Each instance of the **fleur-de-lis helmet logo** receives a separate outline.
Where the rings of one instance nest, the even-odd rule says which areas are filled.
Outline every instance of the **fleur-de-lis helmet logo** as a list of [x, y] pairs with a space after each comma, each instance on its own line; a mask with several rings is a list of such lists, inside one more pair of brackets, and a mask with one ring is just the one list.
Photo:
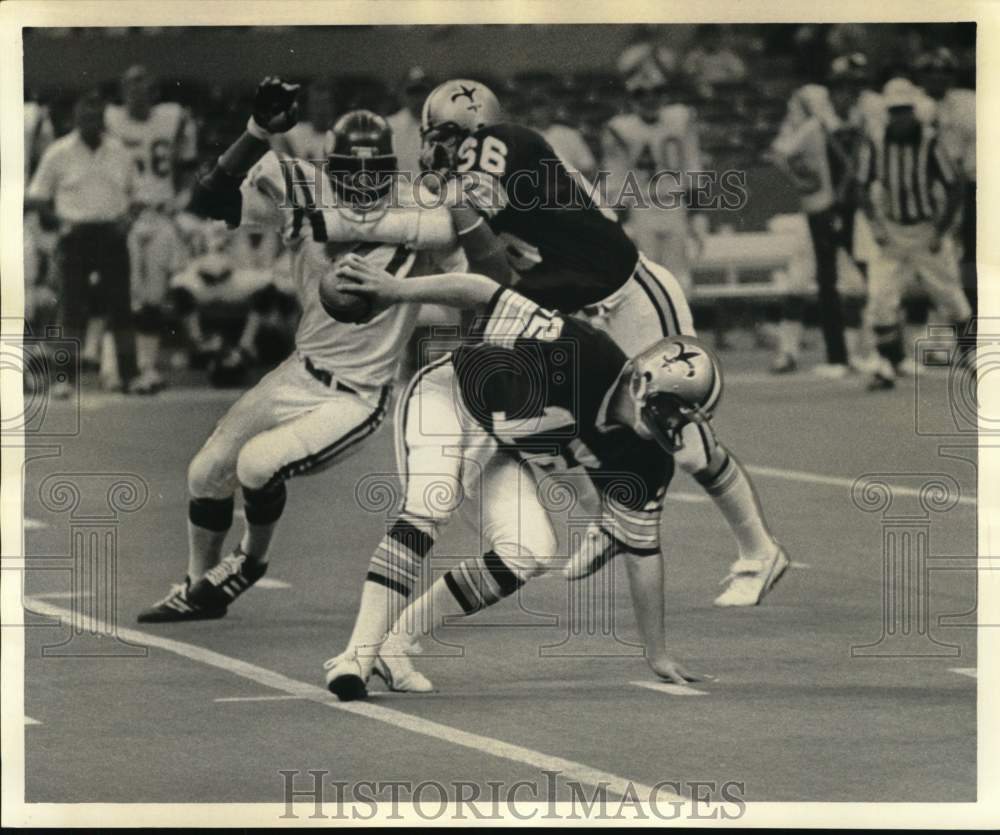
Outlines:
[[698, 351], [692, 350], [686, 350], [686, 346], [680, 342], [674, 342], [668, 347], [676, 348], [676, 353], [672, 355], [668, 351], [663, 353], [661, 357], [661, 367], [668, 369], [670, 373], [674, 373], [673, 365], [680, 363], [686, 366], [686, 370], [681, 371], [685, 377], [694, 378], [697, 372], [693, 360], [702, 355]]

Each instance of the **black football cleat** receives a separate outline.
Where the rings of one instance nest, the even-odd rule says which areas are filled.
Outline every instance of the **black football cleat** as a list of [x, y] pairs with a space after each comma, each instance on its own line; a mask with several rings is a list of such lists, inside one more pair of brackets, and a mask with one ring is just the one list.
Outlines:
[[237, 548], [233, 553], [223, 559], [188, 589], [188, 601], [202, 609], [225, 609], [238, 597], [258, 581], [266, 573], [267, 563], [247, 560], [247, 555]]
[[215, 606], [209, 607], [198, 605], [189, 598], [190, 587], [190, 579], [186, 577], [184, 581], [173, 586], [169, 594], [156, 604], [140, 613], [137, 618], [138, 623], [161, 623], [185, 621], [217, 619], [226, 615], [227, 610], [226, 606], [219, 607]]

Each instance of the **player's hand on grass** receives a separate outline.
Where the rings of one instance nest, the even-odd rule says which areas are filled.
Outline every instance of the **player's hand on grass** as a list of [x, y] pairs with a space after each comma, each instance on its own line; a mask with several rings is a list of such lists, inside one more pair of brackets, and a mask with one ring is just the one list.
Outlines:
[[355, 253], [349, 253], [336, 266], [336, 274], [339, 280], [335, 288], [339, 291], [365, 295], [370, 297], [378, 304], [391, 304], [404, 299], [404, 282], [381, 269]]
[[660, 678], [670, 683], [683, 684], [702, 681], [704, 676], [694, 674], [685, 669], [681, 664], [665, 656], [660, 658], [647, 658], [650, 667]]
[[301, 85], [288, 83], [275, 76], [269, 76], [262, 80], [256, 91], [253, 108], [253, 119], [260, 128], [269, 133], [284, 133], [296, 124], [298, 117], [297, 98]]

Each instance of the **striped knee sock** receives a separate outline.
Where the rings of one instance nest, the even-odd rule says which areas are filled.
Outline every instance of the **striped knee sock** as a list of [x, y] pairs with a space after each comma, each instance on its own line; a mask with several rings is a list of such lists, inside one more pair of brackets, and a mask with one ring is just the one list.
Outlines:
[[387, 632], [394, 624], [408, 601], [413, 587], [419, 579], [423, 560], [433, 546], [436, 524], [431, 520], [424, 520], [409, 516], [401, 516], [393, 524], [372, 555], [363, 589], [360, 608], [348, 648], [373, 659]]
[[470, 615], [494, 604], [516, 592], [524, 583], [494, 551], [490, 551], [479, 557], [464, 561], [456, 568], [447, 572], [435, 585], [443, 583], [450, 595], [458, 604], [465, 615]]

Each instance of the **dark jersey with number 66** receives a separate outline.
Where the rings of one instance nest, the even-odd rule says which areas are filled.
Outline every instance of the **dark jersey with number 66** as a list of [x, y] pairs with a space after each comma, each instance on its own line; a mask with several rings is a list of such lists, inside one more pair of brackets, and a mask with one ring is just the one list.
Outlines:
[[572, 312], [606, 298], [629, 279], [637, 263], [638, 251], [610, 210], [601, 210], [583, 180], [570, 174], [546, 140], [536, 131], [515, 124], [500, 124], [482, 128], [469, 136], [459, 148], [457, 172], [476, 172], [480, 206], [494, 232], [506, 242], [509, 265], [520, 275], [517, 290], [544, 307]]
[[673, 460], [656, 442], [644, 440], [628, 427], [606, 421], [607, 401], [627, 360], [623, 352], [608, 335], [579, 320], [546, 310], [509, 288], [499, 290], [471, 332], [472, 341], [454, 351], [453, 362], [465, 411], [503, 445], [544, 473], [583, 465], [619, 527], [634, 534], [618, 536], [636, 547], [649, 547], [657, 535], [663, 495], [673, 473]]

